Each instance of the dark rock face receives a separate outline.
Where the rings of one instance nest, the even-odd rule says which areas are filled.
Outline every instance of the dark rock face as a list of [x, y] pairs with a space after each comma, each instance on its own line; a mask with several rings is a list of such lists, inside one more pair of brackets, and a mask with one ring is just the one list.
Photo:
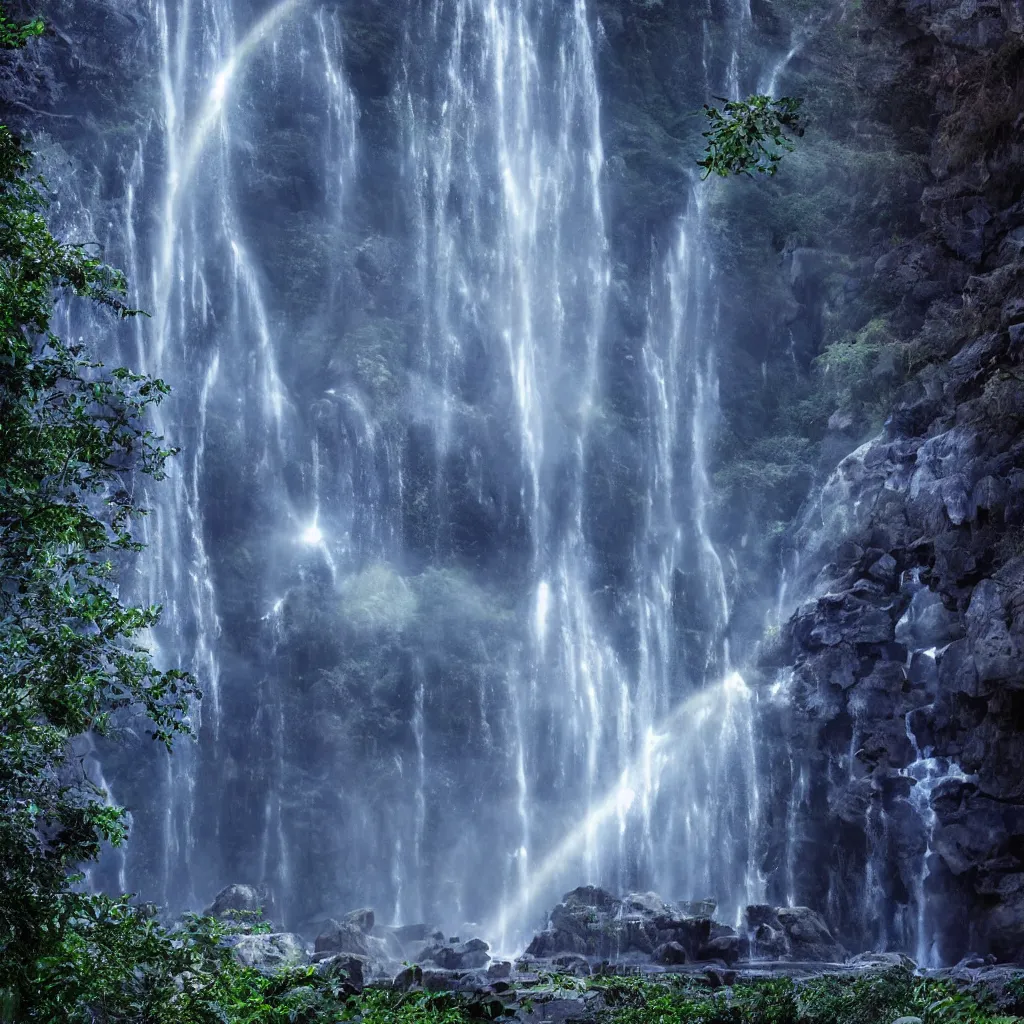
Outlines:
[[[667, 956], [681, 956], [696, 959], [702, 946], [710, 939], [711, 923], [709, 918], [686, 917], [680, 909], [665, 903], [653, 893], [631, 894], [620, 900], [601, 888], [587, 886], [571, 890], [552, 911], [548, 929], [535, 937], [526, 951], [528, 955], [542, 957], [568, 953], [596, 957], [614, 957], [631, 954], [655, 955], [658, 948]], [[667, 962], [684, 963], [685, 958]]]
[[841, 963], [846, 959], [846, 950], [834, 940], [823, 918], [816, 912], [806, 907], [792, 907], [774, 908], [766, 906], [749, 906], [746, 913], [751, 956], [782, 960]]
[[721, 960], [730, 965], [742, 957], [813, 962], [842, 962], [847, 953], [833, 938], [822, 916], [805, 907], [749, 906], [746, 912], [747, 936], [740, 936], [731, 927], [712, 921], [709, 916], [686, 916], [685, 909], [714, 910], [708, 903], [674, 905], [663, 901], [653, 893], [632, 894], [620, 899], [600, 888], [582, 887], [569, 892], [551, 912], [548, 929], [534, 937], [525, 954], [529, 957], [552, 959], [554, 963], [591, 957], [611, 960], [645, 958], [656, 964], [676, 966], [699, 961]]
[[368, 958], [354, 954], [342, 953], [326, 957], [318, 962], [316, 968], [317, 973], [323, 976], [328, 976], [341, 982], [346, 990], [355, 993], [362, 991], [366, 979], [370, 973], [370, 962]]
[[207, 916], [232, 919], [239, 915], [261, 915], [268, 903], [268, 894], [262, 888], [241, 884], [231, 884], [220, 890], [212, 902], [202, 913]]
[[[882, 434], [846, 457], [821, 489], [793, 536], [807, 599], [795, 612], [772, 659], [789, 702], [783, 732], [793, 768], [774, 777], [767, 862], [776, 894], [783, 892], [783, 849], [788, 849], [789, 893], [824, 910], [853, 947], [904, 948], [921, 958], [953, 962], [972, 949], [1009, 959], [1024, 958], [1024, 562], [1024, 397], [1017, 326], [1021, 321], [1024, 151], [1004, 129], [1002, 103], [1018, 103], [1024, 84], [1020, 20], [996, 5], [929, 5], [888, 3], [875, 6], [878, 34], [902, 33], [906, 81], [917, 82], [941, 117], [930, 151], [931, 180], [918, 206], [925, 231], [877, 260], [873, 272], [905, 313], [926, 364], [902, 387]], [[783, 946], [778, 927], [768, 920], [757, 925], [771, 951]], [[817, 949], [814, 921], [800, 922], [799, 941]], [[984, 81], [995, 90], [982, 100], [968, 88]], [[957, 133], [967, 131], [974, 147], [963, 147]]]
[[489, 945], [481, 939], [475, 938], [463, 943], [456, 942], [449, 944], [440, 943], [429, 945], [423, 948], [416, 957], [417, 962], [433, 962], [445, 970], [470, 970], [487, 966], [490, 960]]
[[340, 922], [331, 920], [316, 939], [314, 948], [316, 952], [339, 952], [355, 954], [370, 957], [379, 956], [387, 952], [384, 941], [369, 935], [357, 925], [348, 920]]

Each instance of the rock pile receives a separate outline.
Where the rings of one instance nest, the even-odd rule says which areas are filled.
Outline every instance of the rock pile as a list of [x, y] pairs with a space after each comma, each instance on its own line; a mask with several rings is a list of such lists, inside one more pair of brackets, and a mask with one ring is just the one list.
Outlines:
[[548, 927], [533, 938], [525, 953], [528, 958], [557, 960], [572, 956], [605, 960], [643, 960], [665, 966], [714, 961], [731, 964], [743, 958], [832, 963], [844, 961], [846, 951], [835, 941], [822, 917], [809, 908], [753, 906], [747, 907], [744, 935], [731, 926], [713, 920], [715, 903], [668, 903], [653, 893], [630, 893], [621, 899], [595, 886], [583, 886], [568, 892], [550, 914]]

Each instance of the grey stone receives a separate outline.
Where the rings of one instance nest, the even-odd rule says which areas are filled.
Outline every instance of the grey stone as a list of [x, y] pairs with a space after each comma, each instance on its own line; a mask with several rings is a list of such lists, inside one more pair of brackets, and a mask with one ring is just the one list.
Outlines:
[[562, 954], [552, 959], [552, 963], [561, 972], [578, 977], [586, 977], [592, 973], [589, 961], [583, 956], [576, 954]]
[[347, 920], [341, 922], [330, 920], [316, 938], [314, 948], [316, 952], [341, 952], [361, 955], [376, 960], [384, 960], [390, 958], [387, 940], [366, 934], [356, 923]]
[[361, 931], [366, 934], [372, 933], [374, 927], [375, 919], [374, 911], [368, 907], [351, 911], [344, 916], [344, 922], [355, 926]]
[[895, 629], [895, 639], [913, 651], [925, 648], [941, 647], [964, 636], [964, 629], [955, 613], [946, 609], [939, 594], [926, 588], [917, 591]]
[[655, 962], [668, 965], [678, 965], [687, 963], [690, 959], [684, 947], [679, 942], [671, 941], [658, 946], [654, 951], [653, 958]]
[[361, 992], [371, 972], [371, 962], [369, 958], [355, 954], [347, 953], [340, 953], [328, 956], [319, 960], [316, 967], [316, 974], [342, 983], [346, 989], [352, 992]]
[[741, 956], [743, 943], [739, 935], [721, 935], [711, 939], [701, 950], [698, 959], [705, 961], [712, 960], [720, 960], [729, 965], [735, 963]]
[[279, 933], [275, 934], [248, 934], [239, 936], [231, 947], [232, 954], [239, 963], [265, 974], [273, 974], [306, 963], [308, 959], [301, 937], [290, 933]]
[[265, 891], [257, 887], [243, 884], [232, 884], [220, 890], [212, 902], [204, 911], [205, 916], [218, 917], [231, 917], [233, 912], [241, 912], [245, 914], [260, 914], [264, 909], [267, 899]]

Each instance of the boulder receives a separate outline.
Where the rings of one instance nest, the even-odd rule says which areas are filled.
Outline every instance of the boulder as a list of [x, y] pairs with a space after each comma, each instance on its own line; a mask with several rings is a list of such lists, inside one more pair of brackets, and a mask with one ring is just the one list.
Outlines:
[[345, 953], [331, 955], [319, 961], [316, 967], [316, 974], [341, 983], [348, 994], [361, 992], [370, 973], [370, 962], [369, 958], [355, 954]]
[[326, 951], [351, 953], [367, 956], [371, 956], [371, 950], [364, 932], [357, 926], [349, 922], [330, 920], [316, 938], [314, 948], [316, 952]]
[[369, 934], [373, 932], [375, 920], [374, 910], [368, 908], [362, 908], [347, 913], [343, 919], [344, 923], [353, 925], [365, 934]]
[[786, 960], [821, 962], [843, 962], [847, 953], [832, 936], [824, 920], [818, 913], [807, 907], [784, 907], [776, 908], [766, 905], [751, 905], [746, 909], [746, 923], [751, 936], [751, 955]]
[[420, 961], [431, 961], [443, 969], [452, 971], [469, 970], [486, 966], [490, 960], [488, 944], [483, 939], [475, 938], [463, 943], [452, 943], [448, 944], [436, 943], [425, 947], [416, 958]]
[[691, 959], [698, 958], [700, 949], [705, 946], [712, 936], [712, 920], [707, 917], [668, 919], [659, 918], [656, 923], [658, 927], [656, 938], [658, 944], [677, 944], [683, 948]]
[[671, 941], [658, 946], [654, 951], [653, 958], [655, 962], [667, 965], [679, 965], [688, 963], [690, 959], [685, 948], [679, 942]]
[[392, 926], [387, 929], [398, 941], [404, 945], [416, 942], [424, 942], [431, 933], [431, 929], [425, 924], [410, 924], [412, 925]]
[[203, 912], [206, 917], [231, 918], [234, 914], [255, 915], [262, 913], [268, 900], [266, 891], [261, 888], [243, 884], [231, 884], [219, 891], [213, 901]]
[[277, 933], [275, 934], [249, 934], [238, 936], [231, 946], [232, 954], [239, 963], [268, 975], [299, 966], [309, 961], [301, 937], [290, 933]]
[[558, 972], [577, 977], [586, 977], [592, 974], [590, 964], [586, 958], [577, 954], [563, 954], [553, 958], [552, 963], [558, 970]]
[[792, 959], [806, 961], [841, 962], [846, 958], [846, 951], [832, 936], [823, 918], [816, 912], [806, 907], [779, 908], [777, 915], [787, 938]]
[[911, 650], [942, 647], [962, 637], [965, 632], [956, 614], [946, 609], [939, 594], [923, 587], [915, 593], [905, 613], [896, 625], [895, 634], [896, 640]]
[[699, 959], [703, 961], [719, 960], [728, 965], [735, 963], [740, 957], [743, 951], [743, 942], [738, 934], [723, 934], [711, 938], [700, 951]]

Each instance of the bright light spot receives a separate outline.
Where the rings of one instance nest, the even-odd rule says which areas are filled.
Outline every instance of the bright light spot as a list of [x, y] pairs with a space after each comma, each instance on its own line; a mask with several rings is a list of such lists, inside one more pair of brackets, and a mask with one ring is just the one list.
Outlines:
[[937, 654], [937, 647], [931, 647], [931, 648], [924, 650], [923, 653], [925, 656], [934, 660]]
[[518, 851], [518, 855], [520, 859], [526, 859], [528, 852], [526, 846], [521, 846]]
[[635, 789], [624, 783], [617, 788], [615, 796], [616, 809], [621, 816], [628, 812], [636, 797]]
[[216, 76], [211, 91], [211, 99], [214, 105], [220, 105], [226, 97], [227, 91], [229, 85], [235, 69], [235, 64], [234, 60], [230, 60]]
[[741, 675], [737, 672], [732, 672], [723, 682], [723, 689], [727, 695], [749, 696], [749, 689]]
[[550, 605], [550, 589], [547, 581], [541, 581], [537, 589], [535, 613], [535, 627], [537, 636], [541, 639], [545, 638], [547, 621]]
[[301, 539], [304, 544], [312, 546], [321, 544], [323, 540], [323, 535], [318, 525], [314, 522], [304, 530], [301, 535]]

